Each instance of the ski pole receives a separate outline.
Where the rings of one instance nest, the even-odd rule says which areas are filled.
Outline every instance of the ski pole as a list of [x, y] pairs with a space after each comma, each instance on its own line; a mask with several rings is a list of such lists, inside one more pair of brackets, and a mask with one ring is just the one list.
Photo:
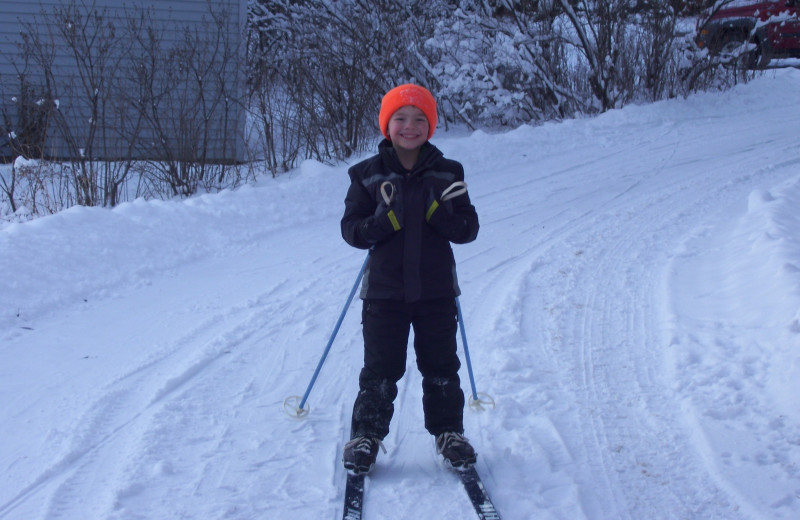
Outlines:
[[[365, 271], [366, 266], [370, 256], [368, 254], [363, 263], [348, 297], [327, 344], [304, 394], [293, 411], [297, 418], [307, 415], [308, 411], [305, 407], [307, 399], [313, 387], [340, 327], [350, 306]], [[289, 413], [288, 408], [290, 401], [296, 401], [297, 396], [290, 396], [284, 402], [284, 409]]]
[[459, 298], [456, 296], [457, 314], [464, 352], [472, 393], [472, 395], [469, 400], [469, 404], [473, 409], [481, 411], [484, 410], [483, 405], [488, 405], [494, 408], [495, 404], [494, 399], [487, 394], [477, 392], [472, 366], [469, 351], [467, 339], [463, 317]]

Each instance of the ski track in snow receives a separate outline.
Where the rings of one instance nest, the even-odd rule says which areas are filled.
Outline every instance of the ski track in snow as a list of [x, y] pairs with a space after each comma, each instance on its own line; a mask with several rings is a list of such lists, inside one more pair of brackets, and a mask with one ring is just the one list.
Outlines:
[[[598, 118], [521, 128], [501, 135], [437, 136], [432, 141], [463, 164], [482, 226], [477, 242], [455, 248], [463, 294], [461, 300], [478, 391], [492, 394], [498, 407], [486, 412], [465, 411], [466, 432], [479, 452], [478, 468], [503, 519], [787, 519], [800, 517], [800, 419], [796, 407], [800, 309], [800, 143], [800, 72], [784, 70], [733, 90], [610, 112]], [[366, 253], [344, 245], [337, 226], [347, 185], [346, 166], [329, 167], [309, 162], [296, 172], [255, 187], [182, 201], [129, 203], [112, 211], [76, 208], [59, 215], [0, 229], [0, 270], [12, 276], [0, 282], [0, 339], [3, 439], [0, 443], [0, 519], [340, 518], [344, 484], [339, 452], [349, 433], [349, 418], [361, 361], [360, 302], [353, 302], [309, 399], [311, 414], [300, 421], [283, 414], [283, 398], [304, 392]], [[444, 469], [422, 424], [421, 385], [411, 350], [386, 448], [367, 483], [365, 519], [421, 518], [462, 519], [475, 516], [457, 478]], [[465, 362], [461, 386], [471, 394]]]

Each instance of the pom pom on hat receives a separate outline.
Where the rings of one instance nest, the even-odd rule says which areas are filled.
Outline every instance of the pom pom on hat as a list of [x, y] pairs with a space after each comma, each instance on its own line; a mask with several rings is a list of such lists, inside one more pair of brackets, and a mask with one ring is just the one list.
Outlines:
[[405, 84], [396, 87], [387, 92], [382, 100], [379, 115], [379, 123], [381, 131], [386, 138], [390, 139], [388, 132], [388, 124], [391, 117], [397, 110], [405, 106], [414, 106], [420, 109], [425, 115], [429, 124], [428, 140], [433, 136], [437, 123], [436, 101], [430, 91], [420, 86], [412, 84]]

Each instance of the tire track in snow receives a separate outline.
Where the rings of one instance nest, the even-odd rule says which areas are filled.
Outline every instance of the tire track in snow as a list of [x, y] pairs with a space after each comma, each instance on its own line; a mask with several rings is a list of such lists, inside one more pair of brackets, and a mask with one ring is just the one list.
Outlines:
[[[183, 425], [169, 420], [177, 414], [190, 424], [221, 409], [230, 409], [233, 413], [225, 420], [226, 430], [203, 442], [201, 455], [187, 454], [189, 460], [180, 464], [172, 463], [176, 473], [188, 472], [198, 498], [204, 497], [197, 509], [216, 503], [213, 509], [199, 513], [207, 517], [222, 517], [236, 512], [237, 516], [258, 515], [281, 504], [282, 510], [304, 510], [330, 499], [324, 488], [308, 490], [309, 474], [296, 468], [306, 468], [312, 472], [317, 471], [319, 450], [308, 450], [303, 446], [316, 446], [323, 438], [330, 461], [336, 458], [335, 438], [341, 437], [341, 409], [337, 403], [336, 392], [327, 393], [327, 389], [338, 386], [337, 372], [323, 371], [311, 397], [313, 420], [296, 422], [284, 416], [280, 405], [287, 393], [302, 390], [322, 349], [333, 316], [318, 302], [328, 300], [327, 294], [336, 288], [319, 283], [332, 273], [343, 280], [341, 258], [314, 261], [318, 275], [303, 282], [292, 281], [292, 289], [278, 296], [275, 309], [268, 313], [280, 322], [271, 321], [266, 329], [279, 332], [276, 336], [257, 335], [240, 347], [244, 354], [239, 363], [228, 362], [196, 386], [201, 394], [188, 400], [192, 407], [175, 410], [155, 423], [165, 425], [153, 434], [154, 440], [144, 444], [154, 453], [144, 467], [161, 464], [160, 458], [168, 459], [171, 452], [181, 453], [181, 446], [170, 446], [170, 432], [179, 432]], [[229, 403], [215, 394], [214, 388], [237, 388], [237, 379], [248, 383], [240, 401]], [[155, 490], [149, 485], [144, 491], [129, 495], [121, 512], [150, 502]], [[156, 503], [180, 491], [184, 477], [170, 485], [171, 476], [165, 475], [166, 491], [155, 492]], [[277, 472], [284, 475], [278, 487], [264, 488], [259, 474], [269, 472], [271, 481]], [[132, 479], [132, 487], [147, 477], [139, 471]], [[311, 345], [302, 344], [318, 332], [320, 338]], [[334, 473], [334, 467], [325, 464], [324, 473]], [[296, 344], [297, 348], [287, 348], [286, 344]], [[173, 505], [169, 503], [164, 505], [168, 511]], [[199, 414], [197, 408], [209, 410]], [[286, 428], [293, 430], [287, 438]]]
[[[84, 416], [84, 433], [78, 435], [76, 441], [77, 446], [48, 480], [52, 480], [61, 471], [65, 477], [52, 493], [47, 518], [72, 517], [84, 504], [101, 502], [95, 496], [81, 497], [79, 493], [94, 490], [85, 483], [99, 477], [105, 480], [122, 479], [133, 455], [120, 447], [135, 445], [138, 439], [148, 436], [153, 426], [160, 423], [164, 414], [173, 415], [182, 413], [182, 408], [174, 403], [183, 400], [182, 394], [190, 393], [212, 373], [219, 370], [218, 365], [235, 363], [235, 349], [258, 331], [271, 312], [269, 308], [253, 313], [249, 304], [241, 308], [227, 309], [224, 316], [216, 316], [203, 324], [167, 349], [169, 353], [138, 367], [130, 374], [111, 384], [109, 390]], [[113, 484], [101, 487], [109, 495], [105, 501], [108, 507], [116, 507], [120, 495], [129, 497], [133, 495], [131, 485], [119, 493]], [[191, 352], [207, 341], [198, 353]], [[94, 511], [97, 517], [103, 516], [103, 511]]]
[[[789, 352], [795, 351], [798, 343], [792, 315], [785, 312], [792, 308], [773, 307], [774, 302], [795, 297], [793, 274], [798, 251], [794, 246], [796, 222], [792, 218], [797, 201], [798, 146], [788, 147], [782, 161], [759, 167], [752, 175], [757, 178], [773, 176], [782, 170], [790, 174], [791, 183], [780, 186], [770, 183], [750, 192], [746, 211], [733, 219], [707, 226], [688, 238], [684, 250], [676, 256], [669, 270], [674, 289], [670, 293], [670, 309], [674, 334], [670, 352], [678, 398], [684, 403], [684, 419], [696, 433], [694, 441], [719, 486], [732, 495], [750, 498], [738, 505], [751, 518], [796, 518], [798, 508], [798, 431], [793, 404], [783, 407], [793, 365]], [[787, 216], [790, 220], [780, 224], [776, 221]], [[770, 482], [769, 487], [761, 488], [760, 484]]]
[[[278, 279], [275, 284], [266, 283], [268, 290], [231, 307], [206, 306], [201, 302], [215, 300], [214, 295], [202, 295], [198, 303], [190, 306], [200, 319], [191, 329], [171, 342], [159, 346], [125, 374], [111, 380], [101, 392], [103, 397], [87, 408], [81, 420], [81, 431], [74, 434], [72, 448], [0, 509], [0, 518], [22, 506], [26, 508], [44, 498], [48, 502], [46, 518], [69, 518], [81, 513], [103, 518], [110, 511], [126, 511], [125, 504], [140, 504], [141, 496], [152, 496], [152, 480], [167, 480], [180, 471], [181, 463], [169, 459], [187, 449], [179, 443], [171, 445], [167, 438], [184, 439], [192, 431], [197, 432], [193, 442], [200, 446], [221, 446], [227, 437], [223, 417], [212, 418], [213, 410], [202, 414], [203, 402], [216, 403], [220, 410], [237, 410], [237, 404], [221, 404], [214, 388], [225, 388], [223, 399], [231, 400], [238, 393], [247, 394], [254, 386], [274, 400], [271, 412], [279, 411], [286, 385], [280, 382], [293, 374], [309, 375], [306, 359], [289, 358], [286, 347], [269, 348], [269, 343], [301, 340], [318, 327], [322, 318], [317, 297], [326, 295], [327, 286], [320, 287], [320, 278], [313, 277], [304, 284]], [[316, 265], [323, 274], [340, 269], [341, 258], [334, 257]], [[286, 333], [277, 338], [264, 338], [261, 329], [279, 330], [276, 319], [285, 325]], [[87, 482], [102, 479], [105, 498], [100, 500]], [[107, 508], [106, 512], [81, 510], [88, 503]], [[263, 378], [271, 379], [274, 388], [265, 390], [263, 384], [254, 384]], [[209, 381], [223, 374], [222, 384], [209, 388]], [[199, 265], [199, 271], [220, 272], [208, 265]], [[207, 431], [200, 434], [194, 424], [207, 424]], [[194, 291], [176, 288], [177, 293], [184, 291], [191, 297]], [[272, 274], [298, 271], [275, 269]], [[191, 283], [195, 275], [190, 272], [185, 279]], [[216, 467], [207, 470], [217, 475]], [[296, 263], [296, 256], [286, 261]]]
[[[692, 441], [680, 426], [678, 404], [666, 401], [671, 392], [664, 368], [668, 339], [663, 335], [664, 269], [685, 235], [704, 220], [737, 204], [754, 183], [768, 180], [772, 172], [755, 167], [765, 159], [751, 152], [726, 157], [735, 172], [753, 164], [755, 173], [728, 177], [726, 168], [715, 163], [712, 175], [701, 175], [710, 159], [697, 150], [693, 138], [666, 134], [661, 141], [635, 144], [653, 149], [659, 165], [625, 163], [625, 153], [616, 170], [593, 172], [580, 171], [581, 186], [570, 182], [570, 170], [560, 163], [555, 169], [561, 174], [529, 179], [526, 190], [544, 195], [531, 205], [504, 212], [504, 219], [484, 219], [482, 248], [487, 248], [486, 232], [494, 225], [518, 228], [522, 239], [506, 259], [481, 273], [469, 273], [470, 260], [481, 255], [467, 252], [464, 303], [472, 292], [481, 296], [466, 313], [472, 330], [480, 332], [477, 342], [491, 353], [476, 352], [500, 367], [481, 374], [482, 362], [476, 362], [478, 378], [500, 389], [498, 414], [506, 430], [517, 431], [525, 422], [514, 421], [514, 415], [536, 414], [553, 427], [550, 438], [537, 432], [518, 432], [520, 442], [491, 457], [532, 470], [515, 475], [532, 489], [546, 489], [542, 482], [559, 482], [560, 488], [527, 510], [571, 511], [562, 518], [645, 518], [658, 511], [666, 518], [683, 518], [687, 515], [733, 515], [730, 498], [717, 484], [692, 449]], [[476, 199], [477, 208], [498, 203], [513, 207], [526, 196], [518, 196], [521, 185], [492, 177], [490, 194]], [[557, 464], [543, 465], [542, 460], [555, 451]], [[473, 183], [472, 194], [480, 193], [480, 182]], [[495, 188], [514, 184], [510, 192]], [[508, 503], [519, 502], [519, 497], [507, 497]]]

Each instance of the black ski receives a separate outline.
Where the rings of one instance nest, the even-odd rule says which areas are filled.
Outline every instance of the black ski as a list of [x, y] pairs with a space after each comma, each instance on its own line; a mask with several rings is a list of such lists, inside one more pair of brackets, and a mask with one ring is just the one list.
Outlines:
[[344, 502], [343, 520], [361, 520], [362, 516], [362, 511], [364, 492], [365, 474], [353, 474], [347, 471], [347, 477]]
[[492, 502], [480, 477], [474, 465], [466, 469], [453, 468], [458, 475], [471, 501], [480, 520], [500, 520], [500, 517]]
[[[475, 467], [473, 466], [466, 469], [453, 469], [459, 477], [478, 516], [479, 520], [501, 520]], [[364, 498], [365, 474], [353, 474], [347, 471], [347, 477], [344, 501], [343, 520], [362, 520], [362, 509]]]

